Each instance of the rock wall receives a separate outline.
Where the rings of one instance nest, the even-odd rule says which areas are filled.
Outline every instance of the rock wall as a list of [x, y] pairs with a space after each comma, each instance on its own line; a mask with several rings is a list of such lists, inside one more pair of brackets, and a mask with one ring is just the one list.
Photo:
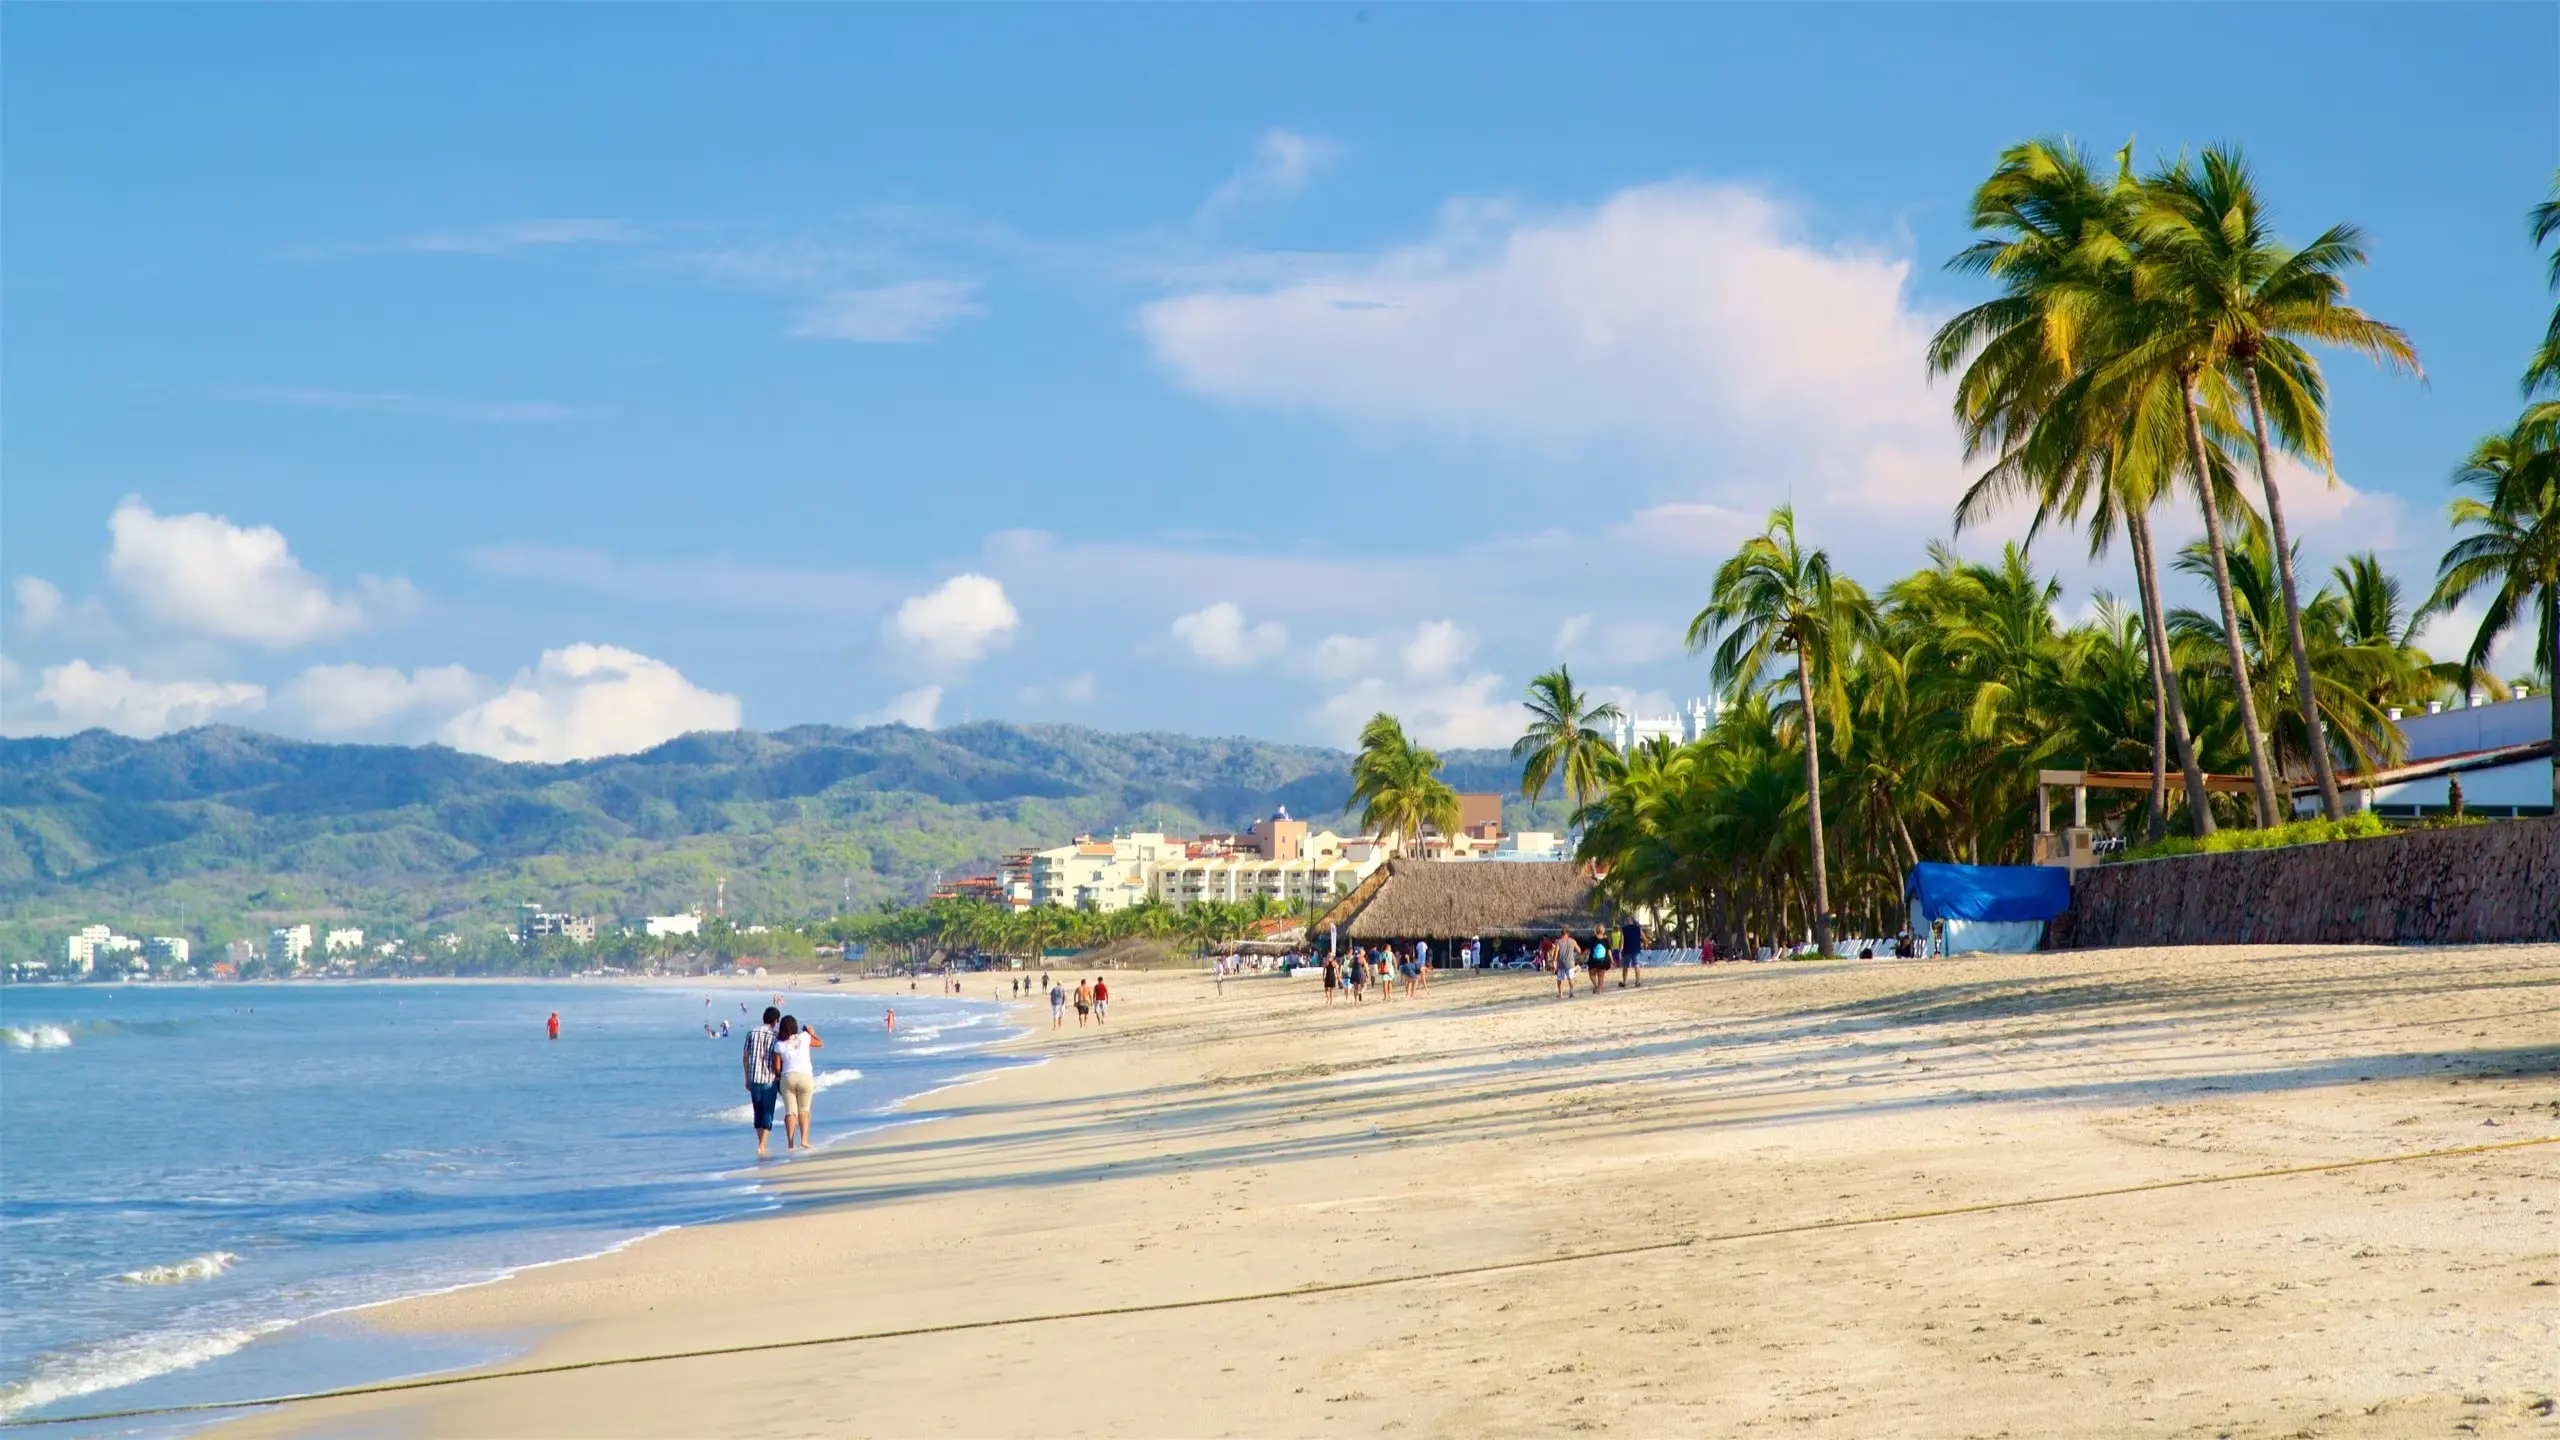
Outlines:
[[2508, 821], [2271, 850], [2229, 852], [2100, 865], [2076, 875], [2071, 910], [2049, 929], [2052, 948], [2245, 943], [2466, 943], [2560, 939], [2560, 816]]

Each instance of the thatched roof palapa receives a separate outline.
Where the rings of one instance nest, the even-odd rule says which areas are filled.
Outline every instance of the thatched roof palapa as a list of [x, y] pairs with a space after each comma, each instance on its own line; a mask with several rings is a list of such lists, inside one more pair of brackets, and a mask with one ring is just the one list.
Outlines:
[[1590, 902], [1594, 879], [1576, 862], [1429, 861], [1398, 858], [1373, 874], [1316, 924], [1319, 934], [1327, 924], [1339, 924], [1344, 939], [1362, 942], [1414, 940], [1455, 941], [1470, 938], [1544, 938], [1568, 929], [1585, 934], [1603, 924]]

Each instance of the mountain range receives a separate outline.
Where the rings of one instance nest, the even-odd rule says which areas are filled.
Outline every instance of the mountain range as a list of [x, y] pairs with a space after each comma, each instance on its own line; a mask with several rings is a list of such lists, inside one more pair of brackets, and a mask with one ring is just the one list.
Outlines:
[[[1342, 823], [1349, 758], [1336, 750], [1256, 741], [985, 721], [930, 731], [900, 725], [690, 734], [641, 753], [563, 764], [506, 763], [439, 747], [321, 744], [217, 725], [142, 741], [97, 730], [59, 738], [0, 739], [0, 959], [56, 952], [65, 929], [101, 921], [128, 933], [182, 933], [206, 944], [306, 919], [406, 928], [428, 923], [508, 922], [519, 903], [626, 917], [710, 905], [722, 877], [732, 917], [791, 919], [921, 897], [936, 879], [984, 871], [1005, 853], [1129, 827], [1181, 833], [1234, 830], [1281, 807], [1318, 824]], [[1515, 761], [1488, 750], [1446, 752], [1444, 777], [1461, 791], [1511, 792], [1512, 824], [1525, 822]]]

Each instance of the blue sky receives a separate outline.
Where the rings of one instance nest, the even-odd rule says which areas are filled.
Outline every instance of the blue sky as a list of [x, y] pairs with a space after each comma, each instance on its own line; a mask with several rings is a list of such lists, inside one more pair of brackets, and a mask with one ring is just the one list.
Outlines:
[[[2240, 141], [2295, 239], [2352, 218], [2375, 242], [2353, 298], [2413, 334], [2425, 384], [2333, 359], [2340, 491], [2293, 476], [2312, 559], [2373, 547], [2417, 589], [2443, 546], [2444, 477], [2474, 437], [2513, 418], [2516, 375], [2550, 305], [2522, 221], [2560, 161], [2560, 11], [2546, 5], [1909, 7], [1744, 8], [10, 7], [6, 12], [0, 414], [0, 722], [16, 733], [102, 724], [139, 734], [216, 718], [325, 738], [425, 740], [534, 759], [631, 749], [691, 727], [1001, 716], [1338, 742], [1378, 707], [1447, 745], [1504, 739], [1522, 683], [1556, 660], [1650, 708], [1703, 688], [1676, 641], [1715, 559], [1781, 499], [1856, 572], [1880, 582], [1920, 562], [1965, 475], [1917, 339], [1977, 292], [1939, 266], [1963, 241], [1963, 201], [2005, 143], [2055, 131], [2144, 153]], [[2128, 581], [2053, 544], [2074, 599]]]

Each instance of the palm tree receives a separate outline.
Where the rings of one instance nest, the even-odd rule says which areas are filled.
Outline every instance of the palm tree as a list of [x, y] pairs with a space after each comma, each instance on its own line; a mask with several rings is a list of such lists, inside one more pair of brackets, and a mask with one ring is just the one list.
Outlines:
[[[2560, 401], [2534, 405], [2509, 434], [2484, 437], [2453, 478], [2481, 494], [2456, 499], [2448, 512], [2456, 530], [2467, 530], [2444, 555], [2428, 610], [2443, 610], [2484, 588], [2494, 592], [2464, 660], [2469, 667], [2482, 667], [2499, 638], [2538, 611], [2537, 666], [2552, 714], [2554, 735], [2560, 735]], [[2560, 811], [2560, 761], [2554, 761], [2554, 811]]]
[[1791, 657], [1795, 674], [1805, 775], [1811, 895], [1807, 906], [1816, 945], [1827, 951], [1832, 933], [1822, 813], [1817, 712], [1828, 711], [1836, 735], [1849, 729], [1849, 709], [1843, 684], [1854, 642], [1873, 627], [1872, 604], [1855, 581], [1835, 574], [1826, 551], [1801, 548], [1791, 505], [1773, 510], [1765, 533], [1750, 538], [1716, 573], [1708, 606], [1693, 618], [1686, 635], [1692, 651], [1705, 650], [1721, 634], [1712, 665], [1716, 683], [1740, 693], [1759, 688], [1780, 655]]
[[1523, 760], [1521, 794], [1534, 801], [1551, 779], [1559, 779], [1570, 807], [1578, 810], [1600, 791], [1608, 762], [1616, 756], [1612, 742], [1600, 727], [1622, 718], [1616, 704], [1592, 704], [1588, 695], [1575, 689], [1567, 666], [1562, 665], [1531, 680], [1524, 699], [1532, 720], [1524, 733], [1511, 747], [1511, 758]]
[[[2560, 387], [2560, 304], [2556, 304], [2544, 338], [2534, 355], [2522, 382], [2524, 392], [2529, 398], [2548, 387]], [[2549, 198], [2534, 208], [2529, 217], [2535, 244], [2540, 247], [2560, 235], [2560, 172], [2555, 172]], [[2554, 291], [2560, 291], [2560, 247], [2555, 247], [2549, 266], [2548, 284]]]
[[1457, 828], [1459, 808], [1456, 792], [1437, 776], [1442, 764], [1435, 752], [1413, 745], [1397, 719], [1381, 712], [1364, 726], [1351, 770], [1353, 787], [1347, 804], [1362, 807], [1362, 825], [1374, 833], [1393, 837], [1393, 845], [1400, 849], [1405, 837], [1417, 837], [1427, 825], [1448, 834]]
[[2174, 749], [2199, 835], [2215, 827], [2174, 667], [2167, 663], [2165, 619], [2147, 516], [2172, 470], [2159, 444], [2137, 445], [2146, 406], [2155, 431], [2162, 416], [2158, 386], [2093, 394], [2087, 382], [2099, 342], [2124, 330], [2117, 318], [2128, 306], [2131, 250], [2126, 241], [2138, 188], [2130, 175], [2130, 147], [2119, 153], [2117, 181], [2103, 185], [2071, 141], [2047, 138], [2013, 146], [1974, 197], [1972, 224], [1988, 236], [1951, 259], [1949, 269], [1997, 277], [2004, 293], [1949, 320], [1932, 339], [1929, 362], [1933, 375], [1964, 365], [1954, 401], [1970, 458], [1994, 453], [1998, 460], [1963, 497], [1954, 516], [1958, 533], [2005, 501], [2030, 492], [2037, 500], [2030, 537], [2051, 518], [2073, 520], [2088, 510], [2091, 557], [2102, 554], [2120, 517], [2132, 550], [2153, 699], [2151, 839], [2158, 840], [2165, 821], [2165, 773]]
[[2194, 167], [2181, 160], [2156, 172], [2146, 184], [2147, 201], [2136, 233], [2145, 288], [2163, 312], [2165, 336], [2185, 362], [2190, 379], [2205, 369], [2237, 381], [2246, 398], [2267, 524], [2280, 582], [2283, 618], [2302, 718], [2310, 737], [2308, 757], [2329, 820], [2344, 815], [2327, 741], [2322, 730], [2281, 496], [2272, 473], [2271, 417], [2290, 449], [2329, 468], [2325, 379], [2303, 340], [2348, 348], [2417, 374], [2417, 355], [2403, 332], [2346, 304], [2342, 272], [2365, 261], [2364, 234], [2351, 224], [2336, 224], [2299, 250], [2288, 250], [2272, 236], [2253, 177], [2237, 150], [2208, 148]]

